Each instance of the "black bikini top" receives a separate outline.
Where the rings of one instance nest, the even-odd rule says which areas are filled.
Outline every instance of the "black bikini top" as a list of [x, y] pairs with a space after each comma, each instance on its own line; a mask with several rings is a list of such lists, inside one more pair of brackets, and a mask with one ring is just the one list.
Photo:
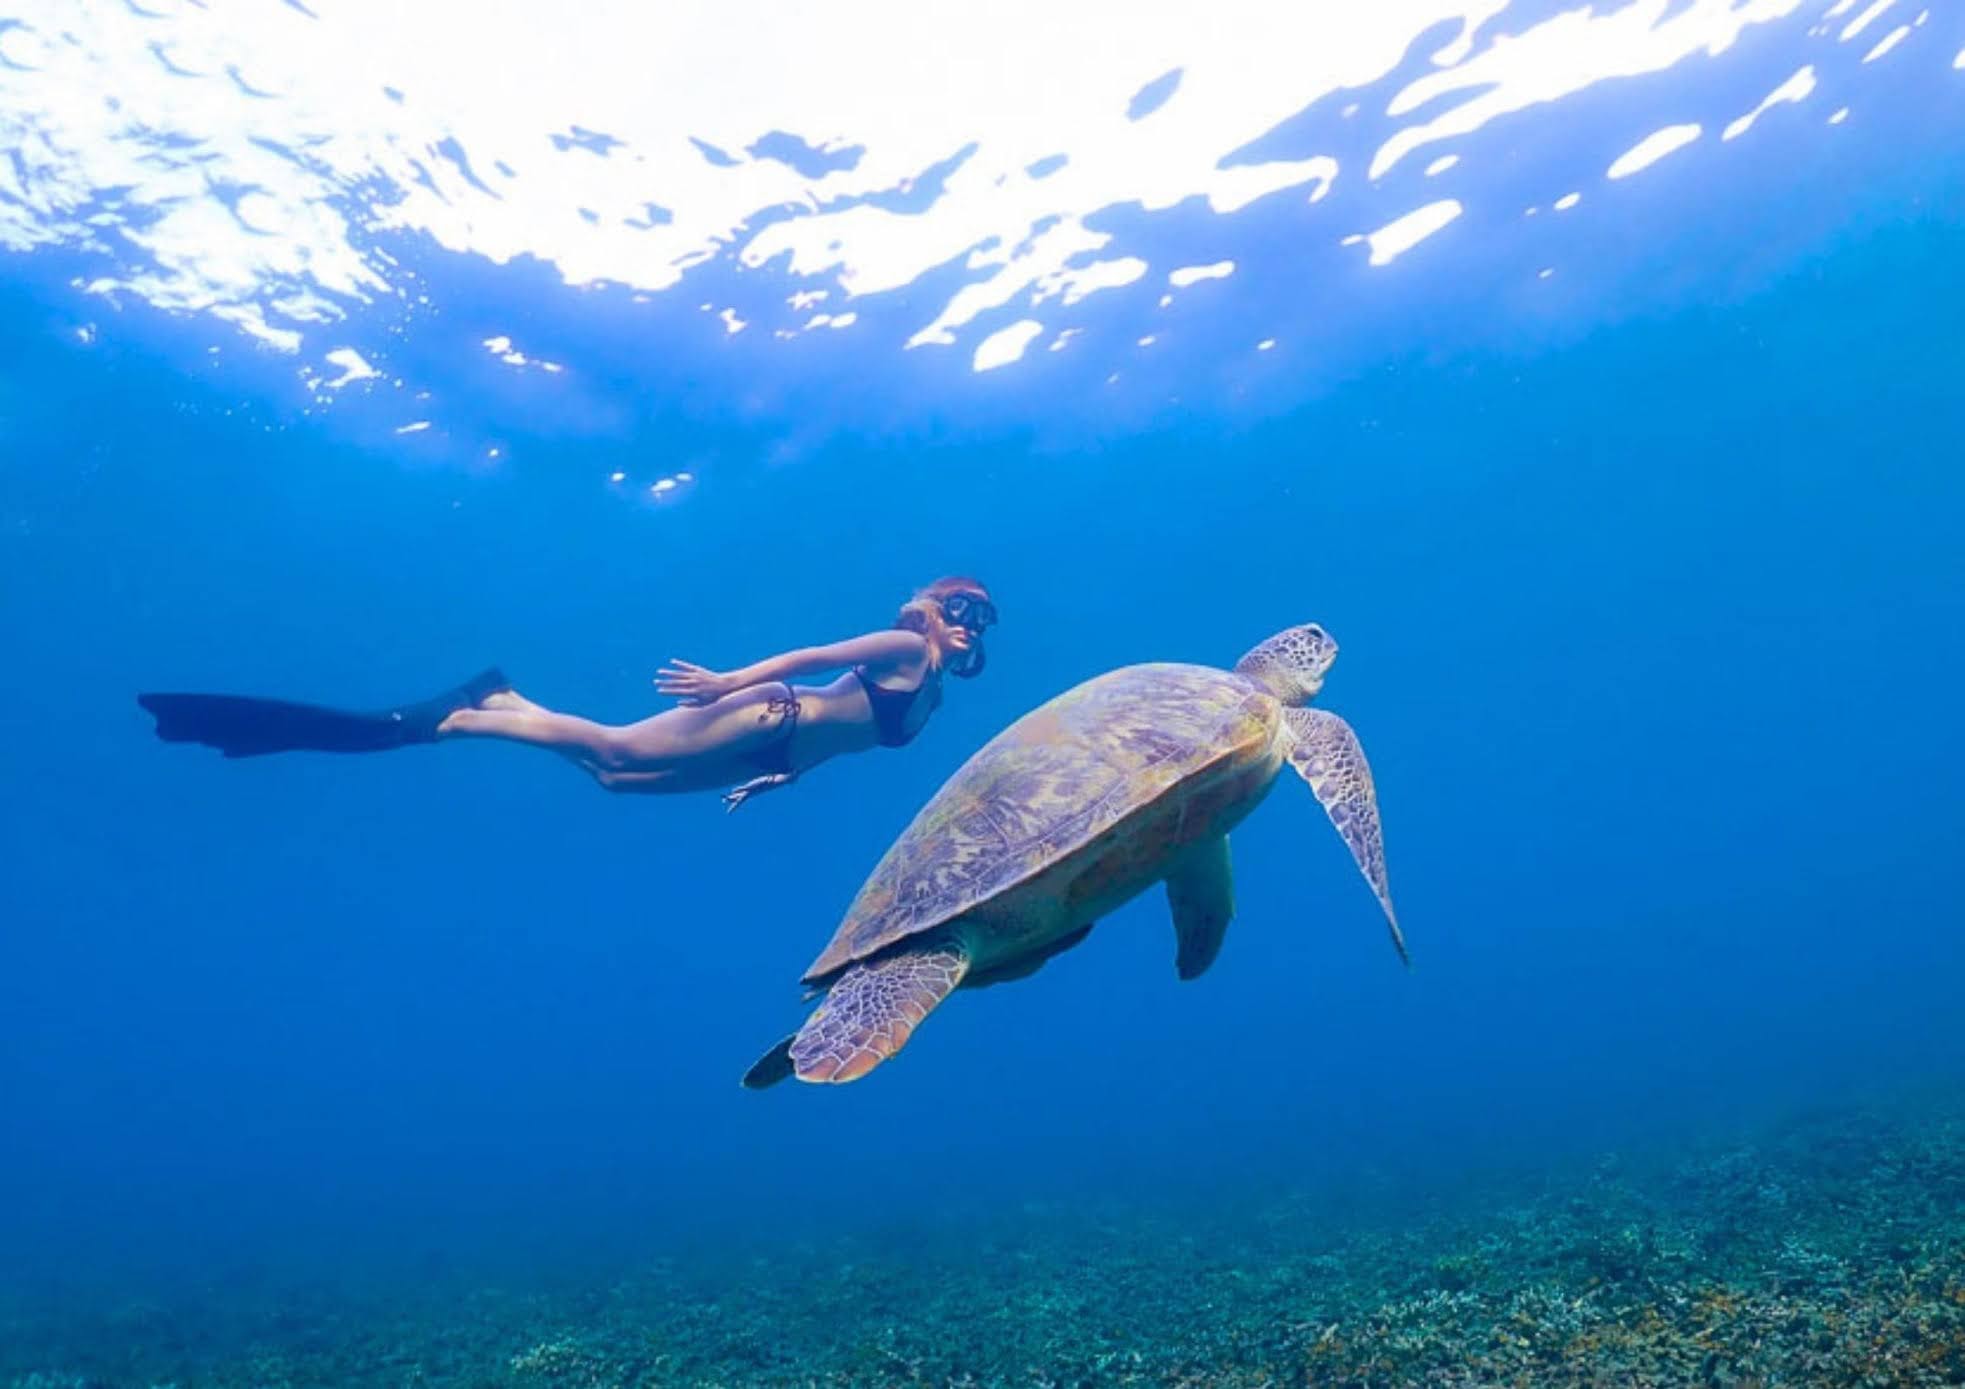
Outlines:
[[[862, 666], [852, 669], [865, 691], [873, 717], [879, 744], [888, 747], [903, 747], [918, 734], [940, 702], [941, 690], [939, 677], [928, 674], [915, 689], [904, 691], [891, 689], [877, 684]], [[910, 725], [909, 717], [918, 703], [923, 705], [922, 715]]]

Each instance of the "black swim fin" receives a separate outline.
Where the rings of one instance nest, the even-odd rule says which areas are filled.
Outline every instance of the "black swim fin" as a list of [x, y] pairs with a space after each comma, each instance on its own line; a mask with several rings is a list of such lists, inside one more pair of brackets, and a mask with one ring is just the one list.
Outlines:
[[435, 741], [437, 727], [451, 712], [478, 704], [489, 694], [511, 688], [502, 673], [494, 666], [456, 688], [431, 699], [380, 712], [362, 713], [265, 698], [206, 693], [140, 693], [137, 702], [156, 718], [156, 735], [164, 741], [197, 743], [217, 749], [228, 759], [302, 750], [348, 753], [376, 752]]
[[774, 1085], [793, 1076], [795, 1072], [789, 1051], [797, 1034], [792, 1034], [784, 1038], [755, 1062], [740, 1080], [745, 1089], [760, 1090]]

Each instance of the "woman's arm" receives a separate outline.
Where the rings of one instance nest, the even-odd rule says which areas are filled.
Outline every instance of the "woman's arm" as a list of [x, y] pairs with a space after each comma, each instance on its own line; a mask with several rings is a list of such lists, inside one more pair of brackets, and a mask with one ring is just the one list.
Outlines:
[[821, 646], [804, 648], [777, 655], [732, 672], [718, 673], [685, 661], [672, 660], [657, 675], [654, 683], [662, 693], [674, 695], [686, 703], [704, 705], [735, 691], [756, 685], [789, 680], [793, 677], [857, 665], [891, 665], [926, 656], [926, 640], [917, 633], [892, 628]]

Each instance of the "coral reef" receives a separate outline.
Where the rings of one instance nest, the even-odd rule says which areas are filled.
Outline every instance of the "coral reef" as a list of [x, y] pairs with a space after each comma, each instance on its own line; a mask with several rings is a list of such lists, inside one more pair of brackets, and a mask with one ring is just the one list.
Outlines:
[[983, 1222], [780, 1242], [647, 1261], [628, 1274], [530, 1287], [473, 1286], [469, 1269], [403, 1289], [267, 1287], [173, 1305], [155, 1295], [85, 1308], [11, 1293], [0, 1298], [0, 1389], [482, 1386], [486, 1389], [650, 1389], [660, 1386], [1442, 1386], [1933, 1386], [1965, 1384], [1965, 1114], [1928, 1105], [1815, 1113], [1738, 1142], [1491, 1181], [1403, 1213], [1314, 1191], [1245, 1193], [1229, 1207], [1183, 1211], [1121, 1202], [1023, 1207]]

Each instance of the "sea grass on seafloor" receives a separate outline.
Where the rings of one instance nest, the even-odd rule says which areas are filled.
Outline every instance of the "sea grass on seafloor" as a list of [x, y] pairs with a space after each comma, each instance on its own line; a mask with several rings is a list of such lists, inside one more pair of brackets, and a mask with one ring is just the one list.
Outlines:
[[84, 1299], [0, 1293], [0, 1389], [495, 1386], [823, 1385], [1522, 1386], [1941, 1386], [1965, 1384], [1965, 1114], [1901, 1107], [1816, 1114], [1742, 1142], [1643, 1162], [1605, 1158], [1557, 1177], [1495, 1182], [1405, 1213], [1349, 1208], [1323, 1192], [1267, 1193], [1215, 1214], [1123, 1205], [1023, 1208], [986, 1221], [645, 1262], [628, 1275], [485, 1287], [458, 1269], [408, 1287], [260, 1285]]

